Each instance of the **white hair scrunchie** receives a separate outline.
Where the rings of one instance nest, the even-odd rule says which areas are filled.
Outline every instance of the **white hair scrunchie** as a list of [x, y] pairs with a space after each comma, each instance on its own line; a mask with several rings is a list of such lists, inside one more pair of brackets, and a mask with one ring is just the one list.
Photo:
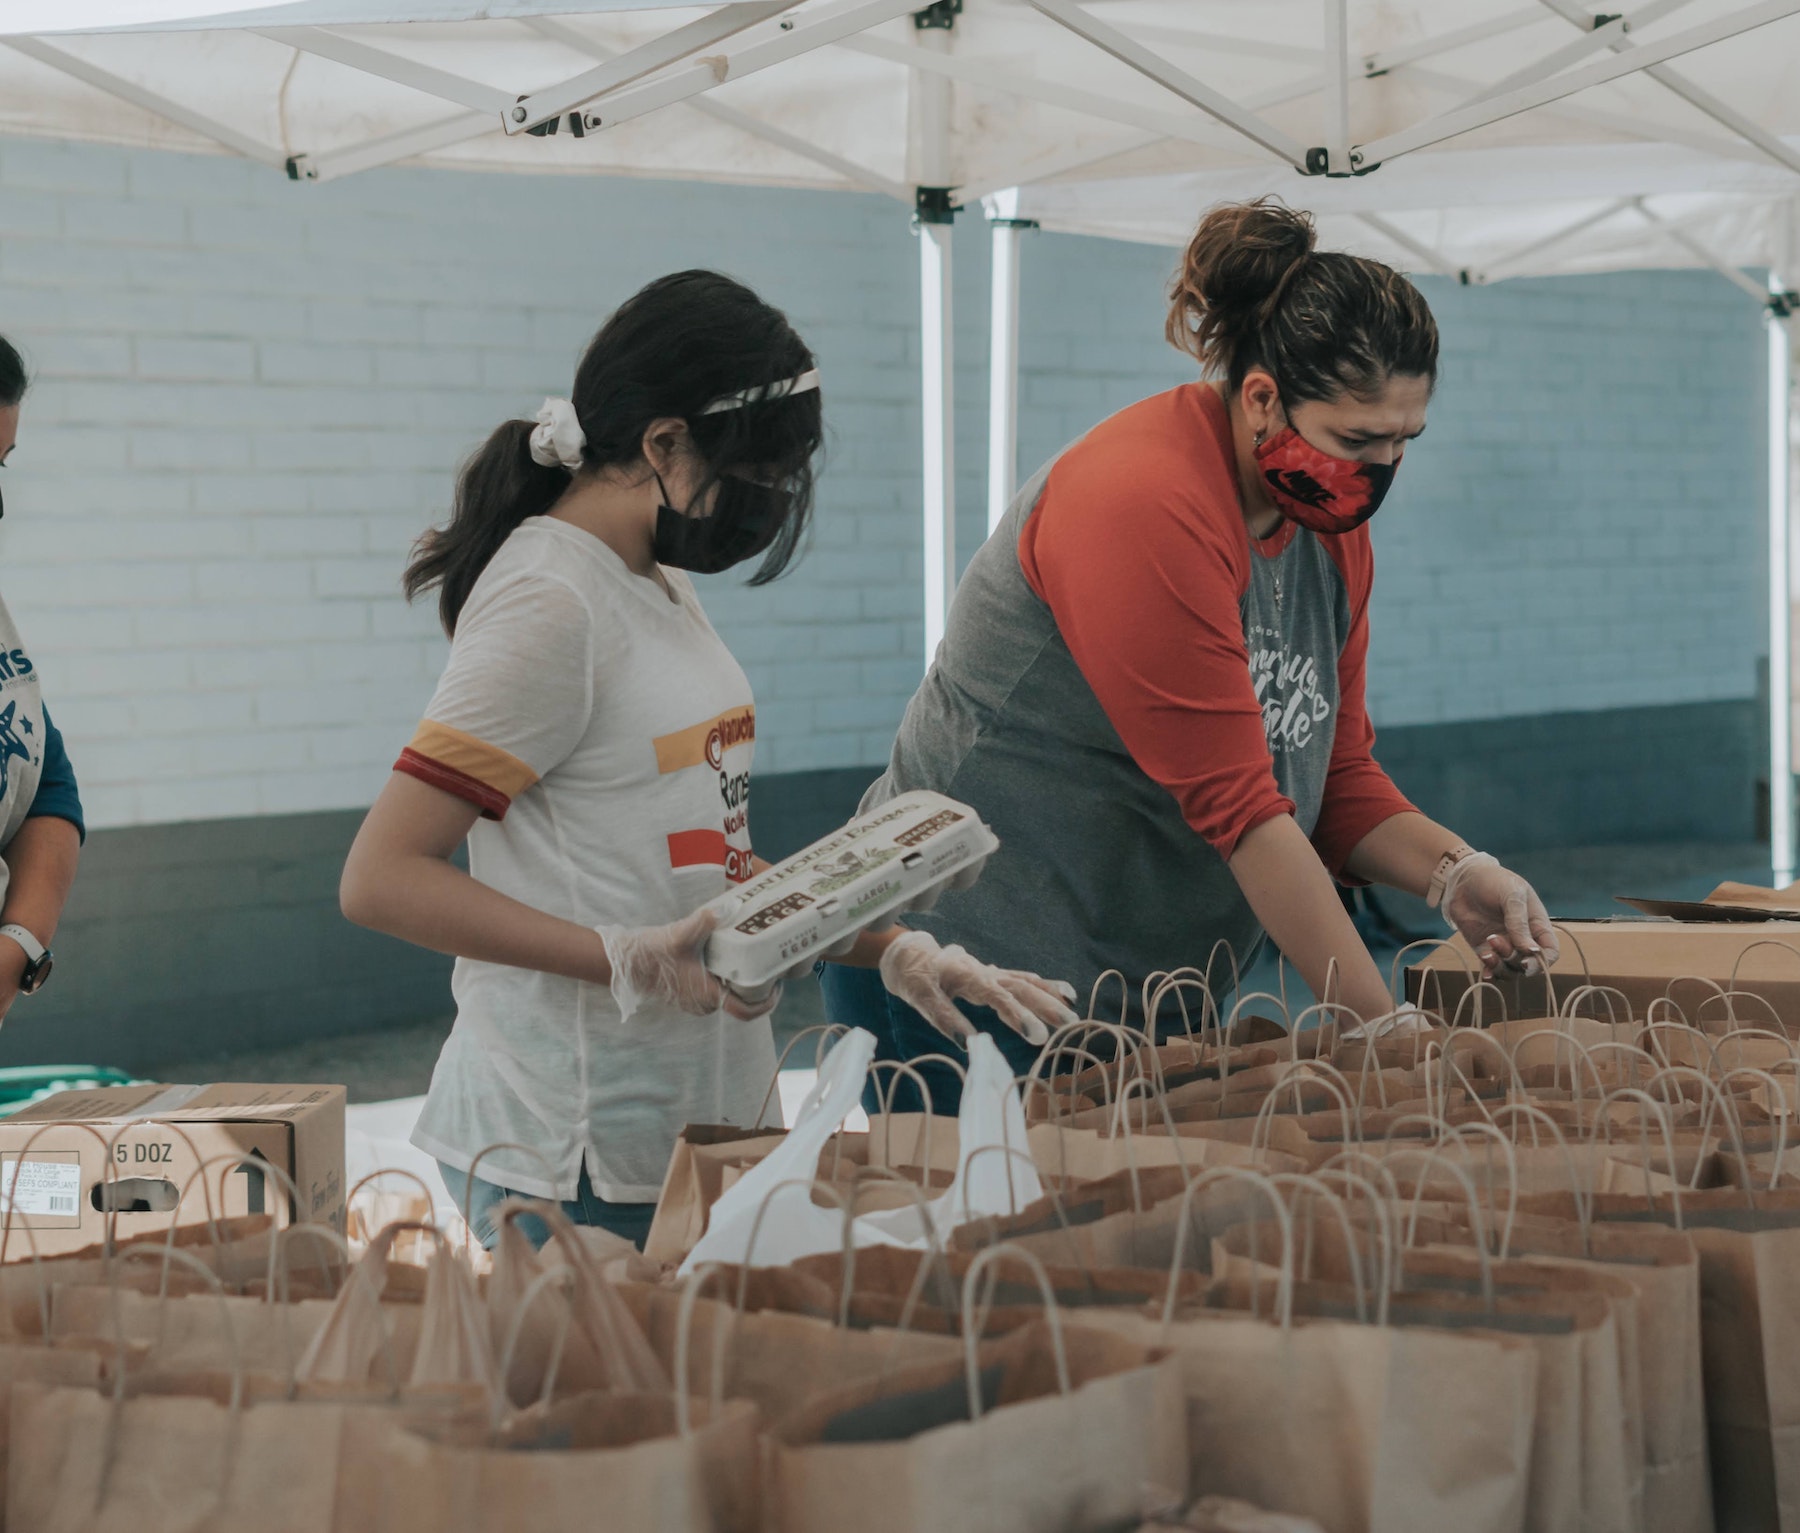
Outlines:
[[532, 460], [541, 466], [559, 466], [573, 473], [582, 467], [586, 437], [571, 401], [563, 398], [547, 398], [535, 417], [537, 423], [531, 434], [529, 443]]

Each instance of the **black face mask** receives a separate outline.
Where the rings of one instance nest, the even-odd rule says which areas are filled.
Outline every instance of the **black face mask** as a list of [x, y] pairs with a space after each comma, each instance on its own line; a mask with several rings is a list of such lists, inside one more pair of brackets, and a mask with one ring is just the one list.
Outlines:
[[788, 492], [729, 475], [720, 478], [712, 512], [704, 516], [687, 515], [669, 506], [667, 491], [658, 474], [657, 481], [662, 498], [653, 535], [652, 555], [660, 565], [702, 574], [718, 573], [765, 551], [774, 540], [788, 512]]

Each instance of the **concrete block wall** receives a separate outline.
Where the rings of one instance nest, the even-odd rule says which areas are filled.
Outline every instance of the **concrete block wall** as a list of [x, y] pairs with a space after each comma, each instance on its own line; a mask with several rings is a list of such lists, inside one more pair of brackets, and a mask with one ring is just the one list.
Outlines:
[[1444, 336], [1443, 368], [1427, 434], [1412, 450], [1373, 529], [1378, 567], [1369, 676], [1370, 706], [1379, 725], [1409, 725], [1750, 699], [1756, 691], [1756, 658], [1766, 651], [1766, 342], [1759, 306], [1711, 272], [1670, 271], [1512, 282], [1479, 289], [1423, 278]]

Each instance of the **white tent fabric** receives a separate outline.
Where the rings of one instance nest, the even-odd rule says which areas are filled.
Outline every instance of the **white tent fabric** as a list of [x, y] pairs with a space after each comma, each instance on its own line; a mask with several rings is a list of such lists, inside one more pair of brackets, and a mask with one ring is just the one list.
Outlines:
[[1793, 246], [1793, 215], [1800, 177], [1776, 163], [1720, 159], [1685, 145], [1613, 144], [1569, 154], [1564, 146], [1439, 151], [1403, 158], [1372, 177], [1301, 182], [1262, 170], [1060, 181], [1020, 187], [1009, 213], [1051, 230], [1175, 246], [1186, 242], [1200, 209], [1275, 192], [1315, 214], [1323, 246], [1368, 255], [1400, 267], [1484, 281], [1513, 276], [1726, 264], [1736, 267], [1783, 267]]
[[[1698, 148], [1720, 163], [1769, 161], [1781, 134], [1800, 132], [1800, 0], [1651, 0], [1605, 26], [1564, 0], [1126, 0], [970, 0], [951, 28], [918, 30], [909, 14], [921, 0], [783, 0], [678, 8], [649, 1], [298, 0], [252, 8], [219, 0], [0, 0], [0, 129], [194, 148], [251, 143], [276, 162], [303, 155], [321, 179], [370, 162], [343, 152], [382, 141], [400, 158], [495, 168], [652, 174], [808, 184], [956, 185], [967, 195], [1077, 173], [1122, 175], [1304, 164], [1314, 149], [1343, 172], [1430, 150], [1451, 129], [1458, 149], [1527, 143], [1562, 150], [1638, 140]], [[658, 69], [602, 80], [582, 104], [600, 121], [583, 135], [525, 139], [507, 119], [511, 107], [680, 29], [695, 44], [641, 55]], [[917, 118], [920, 79], [947, 81], [944, 165], [928, 166], [933, 150]], [[647, 112], [702, 97], [751, 117], [729, 125], [687, 113], [645, 124]], [[832, 155], [837, 166], [755, 133], [761, 125]], [[172, 124], [152, 103], [173, 104], [188, 120]]]
[[[1208, 202], [1274, 189], [1319, 212], [1329, 242], [1475, 281], [1534, 272], [1705, 263], [1762, 297], [1742, 264], [1795, 272], [1794, 197], [1800, 190], [1800, 0], [1640, 0], [1624, 15], [1558, 0], [944, 0], [755, 0], [683, 7], [648, 0], [285, 0], [0, 0], [0, 131], [246, 155], [308, 182], [401, 162], [514, 171], [623, 174], [875, 190], [920, 208], [927, 646], [935, 648], [955, 575], [950, 236], [953, 203], [1003, 193], [996, 230], [995, 487], [1008, 480], [1017, 218], [1058, 228], [1173, 242]], [[1775, 865], [1791, 875], [1793, 828], [1787, 715], [1787, 432], [1772, 425], [1770, 547]], [[1789, 345], [1771, 344], [1771, 377], [1785, 423]]]

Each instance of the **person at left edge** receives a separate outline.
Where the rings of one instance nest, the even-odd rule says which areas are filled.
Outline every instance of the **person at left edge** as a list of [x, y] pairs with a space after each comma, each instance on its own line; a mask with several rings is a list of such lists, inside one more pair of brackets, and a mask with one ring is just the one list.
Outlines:
[[[50, 947], [75, 877], [85, 826], [77, 782], [60, 735], [43, 701], [38, 672], [4, 603], [0, 601], [0, 940], [0, 1019], [4, 1019], [20, 996], [38, 993], [49, 980], [53, 961]], [[30, 381], [20, 352], [0, 335], [0, 467], [6, 466], [19, 442], [23, 404]]]
[[[571, 1218], [644, 1241], [674, 1141], [686, 1123], [754, 1123], [775, 1067], [768, 1001], [751, 1007], [725, 992], [700, 961], [713, 916], [700, 907], [755, 872], [747, 805], [757, 720], [747, 678], [708, 622], [686, 571], [713, 572], [761, 557], [751, 584], [769, 582], [793, 561], [807, 525], [823, 417], [815, 360], [783, 315], [731, 278], [696, 270], [655, 280], [609, 318], [582, 358], [570, 400], [547, 401], [536, 422], [506, 422], [463, 468], [450, 527], [428, 536], [406, 576], [410, 593], [435, 586], [452, 651], [427, 715], [362, 827], [344, 868], [340, 901], [350, 919], [455, 956], [456, 1015], [413, 1141], [435, 1157], [483, 1241], [495, 1238], [488, 1212], [508, 1192], [561, 1201]], [[1046, 986], [986, 966], [918, 931], [863, 937], [843, 961], [872, 968], [914, 1007], [958, 1017], [954, 1001], [1011, 1004], [1013, 1025], [1031, 1036], [1069, 1015]], [[448, 860], [467, 838], [470, 873]]]

